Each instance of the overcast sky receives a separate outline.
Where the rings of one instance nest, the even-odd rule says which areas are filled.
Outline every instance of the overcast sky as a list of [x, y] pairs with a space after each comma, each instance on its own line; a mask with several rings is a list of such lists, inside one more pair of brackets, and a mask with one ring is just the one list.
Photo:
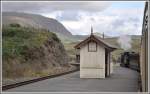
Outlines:
[[64, 25], [71, 33], [77, 35], [75, 34], [85, 35], [90, 33], [91, 24], [93, 26], [94, 32], [98, 32], [103, 33], [103, 32], [107, 35], [111, 36], [115, 36], [127, 34], [132, 35], [140, 35], [141, 33], [144, 8], [144, 4], [146, 4], [142, 1], [139, 2], [135, 1], [136, 2], [122, 1], [123, 2], [116, 1], [106, 2], [98, 1], [92, 2], [94, 1], [89, 1], [83, 2], [79, 1], [73, 2], [74, 1], [67, 2], [69, 1], [63, 2], [54, 2], [47, 1], [49, 2], [45, 2], [41, 1], [43, 2], [3, 2], [2, 5], [2, 11], [6, 11], [21, 12], [29, 13], [40, 14], [47, 17], [56, 19]]

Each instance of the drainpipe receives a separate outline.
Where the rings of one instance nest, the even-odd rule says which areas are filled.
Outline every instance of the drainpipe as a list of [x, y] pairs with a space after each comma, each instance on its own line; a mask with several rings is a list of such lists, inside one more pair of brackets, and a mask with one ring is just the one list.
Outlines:
[[103, 35], [103, 40], [104, 38], [104, 31], [102, 37]]

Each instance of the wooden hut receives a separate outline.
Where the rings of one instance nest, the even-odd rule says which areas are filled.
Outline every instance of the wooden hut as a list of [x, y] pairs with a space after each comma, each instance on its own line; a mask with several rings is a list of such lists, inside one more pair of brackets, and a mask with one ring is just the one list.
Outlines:
[[116, 48], [109, 44], [105, 41], [104, 40], [104, 39], [95, 35], [93, 35], [93, 30], [91, 27], [91, 35], [86, 39], [76, 45], [75, 47], [78, 51], [77, 58], [80, 63], [80, 78], [104, 78], [110, 75], [112, 68], [111, 70], [111, 65], [110, 62], [111, 64], [110, 60], [111, 62], [110, 56], [111, 58], [111, 53], [115, 48], [116, 50]]

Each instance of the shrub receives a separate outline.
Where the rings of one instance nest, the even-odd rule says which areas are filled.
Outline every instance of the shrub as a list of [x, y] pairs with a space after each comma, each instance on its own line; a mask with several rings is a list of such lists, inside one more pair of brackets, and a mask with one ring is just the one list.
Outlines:
[[9, 25], [12, 27], [21, 27], [20, 24], [16, 23], [13, 23]]

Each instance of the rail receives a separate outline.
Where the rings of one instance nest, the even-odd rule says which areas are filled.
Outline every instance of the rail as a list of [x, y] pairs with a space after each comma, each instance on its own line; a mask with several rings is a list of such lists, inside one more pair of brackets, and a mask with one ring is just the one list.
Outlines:
[[66, 72], [58, 74], [47, 76], [34, 79], [26, 81], [20, 82], [13, 84], [2, 86], [2, 90], [4, 91], [9, 89], [14, 88], [25, 85], [32, 83], [33, 83], [44, 80], [56, 77], [64, 75], [78, 71], [79, 71], [78, 67], [77, 69]]

